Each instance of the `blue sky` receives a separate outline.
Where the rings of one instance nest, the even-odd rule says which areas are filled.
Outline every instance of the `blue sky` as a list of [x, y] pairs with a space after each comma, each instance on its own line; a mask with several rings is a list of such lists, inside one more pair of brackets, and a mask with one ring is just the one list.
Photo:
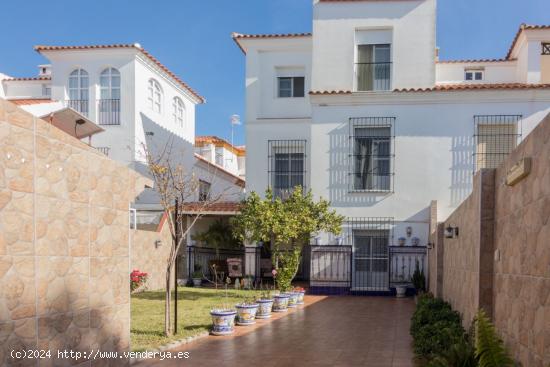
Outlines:
[[[2, 5], [2, 24], [5, 31], [0, 33], [0, 72], [15, 76], [34, 76], [37, 71], [36, 65], [45, 60], [31, 49], [34, 44], [90, 44], [138, 42], [207, 99], [207, 104], [198, 106], [196, 122], [197, 134], [210, 134], [230, 138], [229, 116], [236, 113], [244, 117], [244, 56], [230, 38], [231, 32], [254, 33], [311, 32], [311, 0], [110, 0], [47, 0], [8, 1]], [[520, 23], [550, 24], [550, 3], [546, 0], [438, 0], [437, 41], [442, 59], [473, 58], [499, 58], [505, 55]], [[235, 143], [244, 144], [244, 126], [236, 130]]]

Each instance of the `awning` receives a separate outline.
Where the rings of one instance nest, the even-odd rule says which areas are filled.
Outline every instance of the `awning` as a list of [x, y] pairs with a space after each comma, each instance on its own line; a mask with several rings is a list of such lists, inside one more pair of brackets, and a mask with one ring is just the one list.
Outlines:
[[40, 117], [66, 133], [78, 139], [82, 139], [104, 131], [105, 130], [72, 108], [67, 107], [62, 109], [49, 113]]

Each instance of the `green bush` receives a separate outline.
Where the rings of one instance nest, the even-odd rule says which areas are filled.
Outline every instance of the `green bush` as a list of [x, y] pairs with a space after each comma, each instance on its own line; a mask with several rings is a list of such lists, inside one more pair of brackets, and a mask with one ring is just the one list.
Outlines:
[[434, 367], [507, 367], [512, 366], [513, 362], [502, 341], [498, 336], [494, 327], [482, 309], [479, 311], [468, 333], [462, 327], [460, 314], [452, 309], [449, 303], [425, 293], [418, 298], [417, 307], [411, 320], [410, 332], [413, 337], [413, 349], [419, 360], [426, 362], [425, 366]]
[[419, 297], [418, 304], [411, 321], [410, 332], [413, 338], [413, 344], [414, 352], [420, 356], [430, 358], [435, 355], [441, 354], [450, 348], [453, 344], [457, 343], [464, 337], [465, 331], [461, 324], [461, 318], [459, 313], [452, 310], [450, 305], [442, 300], [429, 295], [424, 295]]

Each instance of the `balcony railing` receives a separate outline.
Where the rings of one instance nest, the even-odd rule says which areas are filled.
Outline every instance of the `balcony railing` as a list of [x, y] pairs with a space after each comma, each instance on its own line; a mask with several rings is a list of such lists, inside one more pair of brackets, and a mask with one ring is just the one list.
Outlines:
[[391, 89], [391, 74], [392, 62], [382, 62], [378, 63], [355, 63], [356, 87], [356, 91], [386, 91]]
[[108, 147], [94, 147], [94, 149], [95, 149], [107, 156], [109, 156], [109, 152], [110, 148]]
[[75, 110], [85, 116], [89, 116], [89, 107], [90, 105], [89, 100], [85, 99], [81, 99], [83, 100], [69, 100], [65, 101], [66, 106], [71, 108]]
[[423, 271], [425, 275], [427, 271], [426, 267], [427, 249], [425, 246], [390, 246], [390, 283], [411, 283], [413, 274], [414, 274], [417, 264], [420, 271]]
[[120, 99], [100, 99], [98, 105], [99, 116], [98, 121], [100, 125], [120, 125]]

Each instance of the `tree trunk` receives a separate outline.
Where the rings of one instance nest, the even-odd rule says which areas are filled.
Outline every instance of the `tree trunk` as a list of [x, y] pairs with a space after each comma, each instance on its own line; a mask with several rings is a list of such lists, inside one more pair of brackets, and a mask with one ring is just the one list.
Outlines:
[[171, 281], [172, 265], [170, 264], [167, 268], [166, 276], [165, 301], [165, 320], [164, 331], [166, 336], [170, 336], [172, 334], [171, 323], [170, 321], [171, 317], [170, 313], [171, 305]]

